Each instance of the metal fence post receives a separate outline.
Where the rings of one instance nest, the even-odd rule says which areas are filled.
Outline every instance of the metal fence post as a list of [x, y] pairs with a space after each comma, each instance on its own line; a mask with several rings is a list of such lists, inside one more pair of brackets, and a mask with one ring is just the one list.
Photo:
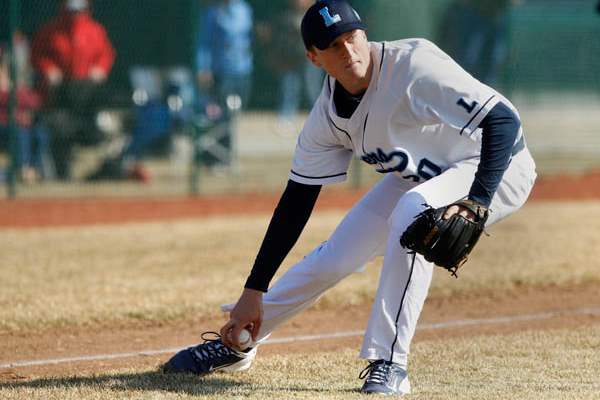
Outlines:
[[19, 26], [20, 14], [20, 0], [10, 0], [9, 7], [9, 28], [8, 53], [10, 56], [10, 70], [9, 74], [11, 83], [8, 107], [9, 154], [10, 164], [8, 172], [8, 196], [11, 200], [16, 197], [16, 183], [18, 163], [17, 135], [16, 114], [18, 110], [17, 87], [17, 71], [16, 58], [14, 55], [14, 43], [15, 33]]
[[[198, 112], [197, 105], [194, 103], [194, 115], [190, 131], [192, 140], [193, 152], [189, 173], [189, 194], [192, 196], [198, 196], [200, 189], [200, 184], [201, 174], [200, 169], [202, 153], [199, 147], [200, 133], [201, 128], [198, 124]], [[198, 22], [200, 11], [200, 5], [198, 0], [191, 0], [190, 5], [188, 19], [190, 26], [190, 30], [191, 36], [190, 41], [191, 47], [190, 51], [191, 59], [188, 60], [190, 68], [192, 72], [192, 79], [195, 89], [197, 84], [196, 75], [196, 52], [198, 44], [199, 30]], [[196, 99], [197, 91], [194, 96]]]

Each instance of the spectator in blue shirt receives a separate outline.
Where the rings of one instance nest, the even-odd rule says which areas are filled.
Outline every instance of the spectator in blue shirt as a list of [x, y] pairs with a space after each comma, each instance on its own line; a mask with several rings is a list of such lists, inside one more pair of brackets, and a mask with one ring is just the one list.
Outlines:
[[[251, 88], [251, 76], [253, 64], [252, 51], [253, 16], [252, 10], [245, 0], [218, 0], [205, 8], [199, 22], [199, 36], [197, 41], [196, 60], [196, 74], [201, 107], [205, 107], [210, 104], [219, 106], [222, 113], [222, 119], [227, 125], [227, 135], [219, 141], [225, 149], [231, 150], [231, 138], [232, 134], [230, 120], [232, 111], [236, 111], [247, 104]], [[227, 159], [212, 160], [212, 164], [217, 163], [228, 164], [231, 160], [231, 153]], [[211, 160], [205, 160], [209, 165]]]

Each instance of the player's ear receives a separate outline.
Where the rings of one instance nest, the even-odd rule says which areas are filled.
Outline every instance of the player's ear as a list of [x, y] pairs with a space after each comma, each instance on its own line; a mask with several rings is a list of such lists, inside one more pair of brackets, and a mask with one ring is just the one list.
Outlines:
[[305, 55], [306, 53], [306, 57], [310, 60], [312, 64], [319, 68], [323, 67], [322, 66], [317, 59], [317, 55], [315, 50], [312, 48], [310, 49], [306, 50]]

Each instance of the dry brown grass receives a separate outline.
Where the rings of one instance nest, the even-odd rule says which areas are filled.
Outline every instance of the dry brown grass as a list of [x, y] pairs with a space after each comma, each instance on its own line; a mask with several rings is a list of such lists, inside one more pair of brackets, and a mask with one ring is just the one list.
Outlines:
[[[269, 219], [268, 215], [261, 216], [227, 217], [173, 222], [75, 228], [0, 231], [0, 253], [3, 261], [0, 279], [0, 331], [27, 331], [67, 325], [90, 325], [147, 320], [163, 321], [199, 315], [216, 316], [220, 304], [236, 300], [251, 265]], [[431, 290], [431, 296], [445, 296], [451, 293], [494, 290], [509, 290], [520, 286], [600, 282], [600, 203], [532, 203], [510, 219], [499, 224], [491, 230], [492, 237], [483, 239], [457, 281], [438, 269]], [[377, 284], [380, 260], [375, 260], [364, 273], [353, 275], [325, 296], [318, 307], [332, 307], [342, 304], [358, 304], [371, 300]], [[342, 211], [316, 214], [282, 269], [286, 268], [325, 239], [342, 217]]]
[[[411, 399], [444, 400], [467, 399], [503, 399], [544, 400], [565, 399], [574, 400], [597, 399], [600, 389], [597, 372], [600, 368], [600, 325], [593, 325], [576, 331], [564, 330], [559, 331], [525, 332], [504, 336], [481, 336], [441, 341], [421, 342], [414, 346], [409, 372], [413, 388]], [[57, 377], [12, 384], [0, 385], [0, 398], [13, 400], [38, 399], [75, 399], [79, 400], [106, 399], [202, 399], [210, 400], [257, 399], [263, 400], [298, 399], [364, 399], [357, 391], [362, 383], [357, 377], [365, 362], [357, 359], [356, 350], [348, 350], [332, 353], [282, 355], [259, 359], [249, 372], [230, 375], [216, 374], [201, 380], [193, 376], [168, 376], [149, 370], [126, 370], [86, 377]]]

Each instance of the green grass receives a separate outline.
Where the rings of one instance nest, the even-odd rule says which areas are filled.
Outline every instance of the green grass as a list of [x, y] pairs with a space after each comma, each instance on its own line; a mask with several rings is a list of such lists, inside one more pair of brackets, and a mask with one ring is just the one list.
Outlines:
[[[564, 330], [520, 333], [503, 336], [480, 336], [458, 339], [419, 342], [414, 346], [409, 369], [413, 391], [410, 399], [446, 400], [461, 399], [521, 399], [526, 400], [579, 399], [597, 399], [600, 392], [600, 384], [597, 373], [600, 368], [600, 325], [593, 325], [577, 330]], [[169, 376], [150, 370], [125, 370], [85, 377], [65, 377], [47, 378], [18, 383], [0, 385], [0, 398], [9, 400], [46, 399], [201, 399], [211, 400], [246, 399], [274, 400], [285, 399], [361, 399], [365, 397], [357, 392], [362, 383], [357, 377], [365, 362], [357, 358], [356, 351], [349, 349], [331, 353], [281, 355], [258, 359], [250, 371], [233, 375], [217, 374], [202, 379], [192, 376]]]

